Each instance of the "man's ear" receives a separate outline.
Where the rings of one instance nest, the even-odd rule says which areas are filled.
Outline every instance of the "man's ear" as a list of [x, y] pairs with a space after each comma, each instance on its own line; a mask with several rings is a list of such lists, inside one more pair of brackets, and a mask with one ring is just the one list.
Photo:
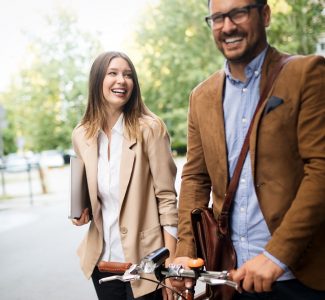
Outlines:
[[262, 14], [264, 25], [266, 27], [268, 27], [270, 25], [271, 17], [271, 10], [268, 4], [267, 4], [263, 7]]

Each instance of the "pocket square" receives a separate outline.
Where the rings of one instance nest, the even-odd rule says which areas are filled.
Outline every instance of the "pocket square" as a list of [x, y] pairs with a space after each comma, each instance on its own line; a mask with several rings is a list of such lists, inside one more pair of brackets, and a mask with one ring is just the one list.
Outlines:
[[267, 103], [264, 110], [264, 115], [268, 114], [270, 112], [276, 108], [278, 106], [284, 103], [284, 101], [282, 99], [275, 96], [271, 96], [267, 102]]

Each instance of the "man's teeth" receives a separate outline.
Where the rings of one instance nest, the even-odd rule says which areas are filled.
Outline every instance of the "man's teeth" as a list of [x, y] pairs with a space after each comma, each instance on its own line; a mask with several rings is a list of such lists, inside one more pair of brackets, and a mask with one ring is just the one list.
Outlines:
[[118, 94], [126, 94], [126, 90], [122, 89], [113, 89], [112, 92]]
[[241, 37], [237, 37], [235, 38], [231, 38], [225, 39], [225, 41], [227, 44], [230, 43], [234, 43], [242, 40], [242, 38]]

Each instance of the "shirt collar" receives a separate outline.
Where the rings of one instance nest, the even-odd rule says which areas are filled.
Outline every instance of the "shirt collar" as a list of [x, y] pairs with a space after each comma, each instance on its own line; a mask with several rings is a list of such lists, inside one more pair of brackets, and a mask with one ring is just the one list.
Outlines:
[[[121, 135], [123, 135], [124, 123], [124, 115], [122, 112], [112, 129], [112, 132], [115, 132]], [[99, 132], [99, 137], [101, 137], [106, 136], [106, 135], [102, 129], [100, 129]]]
[[120, 134], [121, 135], [123, 135], [124, 114], [122, 112], [112, 129], [112, 131], [114, 131]]
[[[263, 65], [264, 60], [268, 47], [268, 46], [256, 57], [246, 66], [245, 71], [246, 79], [249, 80], [252, 76], [254, 73], [256, 77], [257, 76], [261, 73], [262, 63]], [[226, 60], [224, 66], [224, 70], [227, 77], [229, 79], [232, 81], [238, 82], [240, 81], [234, 78], [233, 78], [230, 72], [230, 70], [228, 60]]]

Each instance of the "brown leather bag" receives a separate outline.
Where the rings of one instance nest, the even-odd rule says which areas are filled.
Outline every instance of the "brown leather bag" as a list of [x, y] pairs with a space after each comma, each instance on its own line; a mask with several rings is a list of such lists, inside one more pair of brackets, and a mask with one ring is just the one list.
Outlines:
[[[197, 208], [192, 211], [191, 216], [193, 234], [197, 250], [197, 256], [202, 257], [205, 261], [206, 270], [216, 271], [233, 270], [236, 266], [236, 254], [231, 239], [229, 226], [232, 201], [235, 195], [243, 165], [249, 149], [249, 139], [252, 129], [255, 117], [259, 109], [262, 105], [268, 94], [276, 78], [285, 64], [295, 56], [283, 56], [280, 60], [275, 68], [262, 92], [247, 133], [232, 177], [229, 183], [221, 212], [216, 219], [214, 216], [212, 208]], [[233, 298], [235, 291], [233, 288], [226, 286], [207, 286], [206, 291], [206, 295], [209, 299], [218, 300], [230, 300]]]
[[[236, 266], [236, 254], [231, 239], [227, 225], [225, 226], [224, 222], [228, 222], [228, 216], [220, 216], [216, 222], [216, 220], [213, 214], [212, 208], [204, 208], [200, 209], [198, 208], [193, 210], [191, 215], [192, 221], [193, 231], [196, 243], [197, 251], [197, 256], [203, 258], [205, 262], [205, 266], [207, 270], [215, 271], [228, 270], [234, 269]], [[231, 287], [223, 285], [224, 286], [215, 286], [211, 287], [207, 285], [206, 292], [206, 296], [210, 299], [231, 300], [234, 294], [235, 290]]]

